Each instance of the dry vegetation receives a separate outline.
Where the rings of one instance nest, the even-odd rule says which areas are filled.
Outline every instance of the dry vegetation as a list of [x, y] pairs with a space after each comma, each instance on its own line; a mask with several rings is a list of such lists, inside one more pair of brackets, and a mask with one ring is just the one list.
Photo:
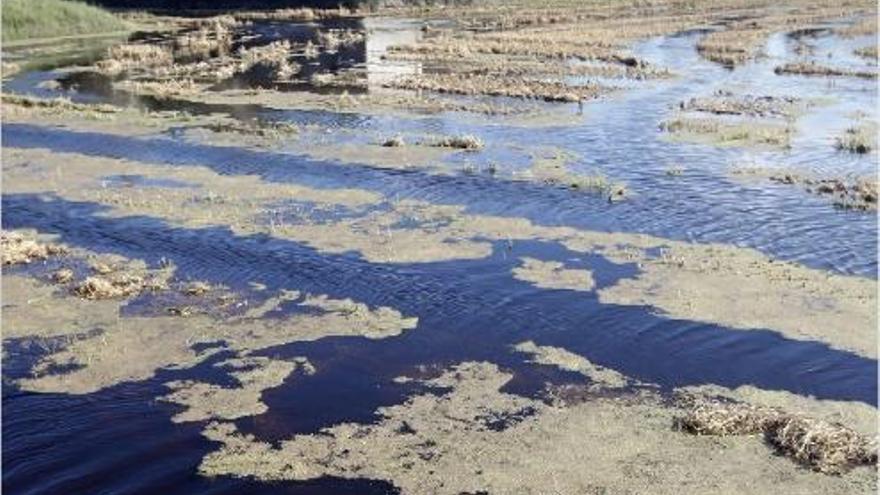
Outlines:
[[182, 62], [199, 62], [228, 55], [231, 50], [235, 28], [238, 26], [238, 21], [233, 16], [225, 15], [197, 21], [197, 27], [174, 38], [172, 45], [175, 61]]
[[[171, 270], [159, 270], [154, 272], [147, 270], [144, 265], [135, 264], [113, 267], [102, 265], [97, 268], [93, 267], [94, 274], [75, 284], [72, 289], [73, 293], [85, 299], [97, 300], [102, 299], [127, 298], [139, 295], [145, 291], [160, 291], [168, 288], [168, 280], [172, 274]], [[74, 279], [66, 273], [59, 277], [54, 277], [57, 283], [66, 283]]]
[[267, 81], [272, 82], [290, 79], [299, 71], [299, 67], [290, 61], [291, 44], [287, 41], [272, 42], [265, 46], [254, 47], [240, 51], [241, 64], [238, 69], [237, 74], [254, 83], [258, 83]]
[[97, 67], [103, 72], [112, 75], [135, 69], [141, 70], [147, 68], [167, 66], [173, 63], [173, 56], [170, 50], [163, 46], [151, 44], [123, 44], [111, 47], [108, 51], [108, 56], [106, 60], [98, 62]]
[[779, 173], [768, 175], [771, 181], [778, 183], [803, 186], [807, 192], [832, 198], [833, 203], [836, 207], [849, 210], [874, 211], [878, 208], [878, 186], [876, 178], [864, 178], [852, 180], [836, 178], [813, 178], [794, 173]]
[[[390, 60], [420, 62], [427, 70], [383, 83], [391, 88], [469, 96], [498, 96], [559, 102], [582, 102], [615, 90], [614, 84], [602, 81], [608, 78], [637, 79], [670, 77], [669, 71], [636, 58], [628, 51], [633, 42], [653, 36], [670, 34], [714, 24], [723, 27], [701, 39], [697, 48], [705, 57], [727, 64], [738, 64], [755, 57], [770, 33], [795, 30], [823, 20], [872, 11], [873, 6], [863, 1], [843, 7], [829, 0], [800, 0], [784, 7], [756, 0], [715, 0], [699, 5], [666, 0], [635, 4], [600, 1], [585, 3], [563, 0], [537, 7], [533, 4], [445, 5], [441, 8], [384, 7], [382, 14], [451, 18], [455, 25], [426, 23], [422, 39], [414, 44], [392, 46], [384, 56]], [[346, 9], [333, 10], [289, 9], [284, 11], [244, 13], [188, 21], [171, 41], [155, 45], [125, 45], [113, 49], [97, 68], [109, 74], [127, 73], [131, 81], [122, 84], [131, 91], [167, 97], [198, 94], [211, 84], [231, 80], [256, 88], [296, 80], [301, 68], [292, 59], [303, 55], [307, 61], [365, 41], [365, 31], [349, 29], [320, 30], [315, 38], [302, 44], [276, 42], [231, 53], [232, 44], [242, 23], [265, 20], [313, 21], [358, 15]], [[369, 85], [361, 70], [311, 72], [308, 82], [318, 86], [363, 88]], [[867, 72], [857, 72], [858, 77], [876, 77]]]
[[299, 132], [299, 128], [295, 125], [287, 122], [278, 122], [259, 120], [246, 121], [235, 119], [223, 119], [199, 126], [215, 133], [231, 133], [249, 136], [272, 139], [281, 139], [295, 135]]
[[[869, 3], [841, 6], [827, 0], [800, 0], [783, 8], [755, 0], [715, 0], [700, 6], [668, 0], [630, 5], [602, 1], [585, 4], [566, 0], [550, 2], [540, 7], [530, 4], [446, 6], [442, 9], [385, 7], [384, 14], [450, 18], [456, 22], [455, 27], [426, 25], [423, 38], [418, 43], [391, 47], [385, 57], [392, 60], [420, 62], [431, 69], [384, 83], [393, 88], [472, 96], [481, 95], [569, 102], [588, 100], [614, 90], [613, 85], [592, 80], [598, 78], [646, 79], [671, 76], [666, 68], [652, 66], [628, 52], [633, 41], [720, 23], [724, 28], [706, 36], [697, 46], [703, 56], [727, 64], [737, 64], [753, 58], [771, 32], [790, 31], [819, 21], [871, 10]], [[127, 45], [114, 49], [98, 67], [108, 73], [130, 72], [144, 84], [134, 87], [135, 91], [173, 95], [200, 91], [198, 84], [222, 81], [237, 76], [258, 87], [296, 78], [299, 69], [291, 59], [295, 53], [314, 60], [321, 52], [332, 53], [346, 46], [364, 43], [366, 32], [349, 29], [321, 30], [314, 40], [295, 46], [281, 42], [230, 53], [237, 27], [244, 22], [263, 20], [285, 20], [308, 21], [356, 15], [348, 10], [315, 11], [308, 9], [291, 9], [284, 11], [234, 14], [190, 21], [171, 42], [159, 45]], [[366, 83], [359, 71], [336, 72], [314, 72], [310, 81], [321, 86], [363, 87]]]
[[270, 11], [236, 12], [233, 16], [240, 21], [261, 21], [265, 20], [278, 21], [309, 22], [330, 19], [337, 19], [355, 16], [359, 14], [349, 9], [342, 7], [335, 9], [315, 9], [304, 7], [302, 8], [295, 8], [281, 9]]
[[2, 265], [28, 264], [37, 261], [45, 260], [52, 256], [64, 254], [68, 251], [64, 246], [48, 243], [39, 242], [31, 236], [25, 235], [19, 232], [0, 231], [0, 250], [2, 250]]
[[521, 78], [501, 78], [494, 75], [464, 76], [457, 74], [435, 74], [403, 78], [394, 81], [388, 85], [398, 89], [422, 90], [463, 95], [482, 95], [532, 99], [537, 99], [553, 102], [576, 102], [594, 98], [600, 94], [600, 86], [593, 84], [589, 84], [578, 86], [573, 86], [560, 82], [551, 82]]
[[[484, 148], [484, 142], [478, 137], [471, 135], [457, 135], [455, 136], [448, 136], [436, 137], [419, 140], [413, 143], [416, 146], [425, 146], [437, 148], [448, 148], [472, 152], [478, 151]], [[401, 148], [407, 146], [406, 140], [400, 134], [381, 141], [381, 147], [392, 148]]]
[[756, 57], [767, 38], [773, 32], [766, 28], [762, 28], [756, 21], [730, 23], [726, 30], [717, 31], [708, 35], [697, 44], [697, 49], [700, 54], [707, 59], [731, 67], [741, 64]]
[[878, 45], [871, 45], [863, 47], [855, 49], [854, 53], [859, 56], [867, 59], [876, 61], [878, 58]]
[[480, 151], [484, 146], [483, 142], [478, 137], [471, 135], [460, 135], [458, 136], [449, 136], [437, 139], [430, 142], [430, 145], [435, 147], [459, 149], [469, 151]]
[[52, 114], [58, 114], [73, 113], [92, 118], [98, 118], [119, 113], [121, 109], [112, 105], [100, 104], [88, 104], [76, 103], [64, 98], [44, 99], [8, 94], [3, 93], [2, 96], [3, 110], [15, 112], [16, 107], [26, 111], [31, 109], [35, 109]]
[[[578, 101], [595, 97], [610, 89], [600, 85], [573, 86], [563, 78], [570, 75], [638, 78], [668, 77], [667, 69], [653, 67], [628, 53], [629, 45], [636, 40], [717, 24], [723, 26], [706, 36], [696, 46], [704, 57], [729, 66], [740, 64], [758, 56], [768, 37], [774, 32], [788, 32], [823, 21], [860, 13], [870, 13], [876, 8], [867, 1], [845, 6], [829, 0], [800, 1], [781, 6], [769, 2], [730, 0], [694, 3], [658, 1], [629, 3], [552, 1], [540, 6], [518, 2], [417, 9], [400, 9], [401, 14], [455, 18], [459, 28], [426, 28], [424, 39], [416, 44], [392, 47], [387, 57], [396, 60], [412, 60], [443, 69], [440, 73], [429, 71], [389, 83], [393, 87], [472, 95], [481, 94], [544, 99], [552, 101]], [[590, 65], [578, 65], [572, 61], [587, 61]]]
[[758, 146], [768, 146], [788, 148], [793, 129], [787, 125], [752, 121], [730, 122], [709, 118], [680, 116], [660, 123], [660, 130], [683, 139], [702, 141], [719, 145]]
[[797, 5], [790, 3], [784, 7], [780, 5], [776, 8], [769, 8], [761, 15], [756, 11], [747, 11], [742, 14], [742, 18], [724, 23], [725, 29], [711, 33], [704, 38], [696, 46], [701, 55], [708, 59], [729, 67], [739, 65], [754, 59], [762, 54], [762, 50], [771, 34], [779, 32], [795, 32], [799, 29], [807, 28], [824, 21], [833, 20], [859, 13], [869, 16], [876, 7], [866, 3], [843, 6], [836, 2], [801, 2]]
[[660, 123], [659, 129], [678, 139], [707, 143], [722, 146], [767, 146], [788, 148], [795, 129], [793, 125], [796, 118], [814, 103], [793, 97], [742, 95], [719, 89], [712, 96], [691, 98], [678, 104], [679, 114]]
[[869, 79], [876, 79], [878, 75], [877, 71], [860, 70], [852, 69], [831, 67], [819, 64], [815, 62], [798, 62], [794, 63], [789, 63], [775, 68], [776, 74], [787, 74], [826, 77], [853, 77]]
[[[179, 20], [174, 34], [167, 40], [152, 43], [126, 44], [112, 47], [104, 60], [98, 62], [94, 68], [113, 77], [125, 73], [125, 78], [117, 84], [131, 92], [168, 96], [192, 95], [200, 92], [210, 85], [235, 79], [238, 84], [254, 87], [263, 87], [291, 80], [299, 73], [300, 67], [293, 59], [295, 54], [303, 51], [306, 46], [297, 46], [286, 40], [248, 46], [233, 52], [234, 43], [241, 35], [242, 22], [249, 22], [250, 13]], [[318, 41], [317, 51], [335, 51], [340, 47], [363, 40], [363, 33], [341, 30], [325, 33]], [[282, 18], [287, 16], [324, 18], [336, 16], [339, 12], [323, 14], [307, 9], [276, 13]], [[268, 16], [272, 13], [253, 13], [253, 17]]]
[[854, 24], [841, 27], [836, 30], [837, 34], [843, 37], [850, 38], [865, 36], [872, 36], [877, 34], [878, 30], [878, 21], [876, 16], [867, 15]]
[[804, 108], [808, 106], [807, 102], [795, 97], [736, 95], [730, 92], [719, 91], [710, 97], [693, 98], [679, 103], [679, 109], [683, 111], [709, 113], [719, 115], [739, 115], [753, 117], [774, 117], [793, 118]]
[[865, 154], [876, 148], [878, 126], [873, 124], [861, 124], [846, 129], [843, 135], [838, 137], [835, 144], [838, 149], [860, 154]]
[[877, 464], [877, 446], [860, 434], [842, 425], [792, 414], [779, 409], [733, 402], [707, 401], [703, 400], [696, 403], [677, 423], [683, 430], [700, 435], [714, 435], [721, 436], [762, 434], [767, 442], [779, 452], [812, 469], [827, 474], [843, 474], [856, 466]]

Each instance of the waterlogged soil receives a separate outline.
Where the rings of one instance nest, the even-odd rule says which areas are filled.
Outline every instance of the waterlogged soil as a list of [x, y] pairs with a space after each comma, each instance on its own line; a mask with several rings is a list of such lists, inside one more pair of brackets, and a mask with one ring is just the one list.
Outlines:
[[[552, 12], [454, 9], [418, 20], [288, 12], [271, 17], [197, 21], [187, 44], [213, 43], [232, 29], [231, 53], [208, 61], [241, 68], [223, 57], [275, 42], [287, 42], [302, 79], [265, 88], [217, 86], [159, 96], [151, 69], [112, 81], [85, 67], [28, 66], [3, 81], [3, 485], [11, 493], [548, 493], [875, 493], [877, 424], [877, 254], [876, 185], [876, 149], [852, 152], [837, 145], [848, 129], [876, 125], [877, 89], [872, 80], [844, 73], [877, 70], [855, 52], [870, 37], [857, 12], [819, 5], [809, 31], [786, 29], [783, 15], [752, 26], [695, 11], [684, 21], [648, 19], [611, 46], [572, 44], [572, 34], [590, 39], [615, 24], [572, 7], [567, 22]], [[498, 56], [513, 62], [518, 86], [542, 65], [516, 56], [517, 49], [548, 57], [554, 46], [586, 59], [571, 67], [554, 60], [553, 72], [573, 84], [593, 76], [604, 89], [596, 100], [560, 104], [490, 95], [446, 55], [471, 58], [486, 75], [500, 70]], [[731, 411], [766, 411], [816, 429], [807, 433], [693, 434], [680, 426], [699, 403]], [[471, 81], [466, 96], [387, 88], [447, 79]], [[855, 185], [863, 208], [844, 207], [811, 189], [827, 183]], [[814, 61], [842, 69], [827, 78], [774, 70], [782, 65]], [[462, 52], [463, 27], [478, 29], [473, 52]], [[684, 29], [697, 22], [716, 23], [711, 31]]]

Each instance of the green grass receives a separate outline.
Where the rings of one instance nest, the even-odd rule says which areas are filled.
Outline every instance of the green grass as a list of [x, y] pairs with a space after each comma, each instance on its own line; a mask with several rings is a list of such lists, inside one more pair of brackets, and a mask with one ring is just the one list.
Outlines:
[[78, 1], [66, 0], [2, 0], [2, 38], [3, 42], [77, 35], [86, 35], [122, 31], [128, 28], [125, 22], [107, 11]]

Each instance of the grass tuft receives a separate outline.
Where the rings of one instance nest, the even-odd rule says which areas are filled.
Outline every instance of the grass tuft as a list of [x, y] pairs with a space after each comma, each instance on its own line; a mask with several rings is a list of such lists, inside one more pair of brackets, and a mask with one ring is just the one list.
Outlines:
[[863, 125], [848, 128], [843, 135], [839, 136], [836, 140], [835, 147], [839, 150], [843, 150], [858, 154], [867, 154], [873, 149], [876, 138], [876, 126]]

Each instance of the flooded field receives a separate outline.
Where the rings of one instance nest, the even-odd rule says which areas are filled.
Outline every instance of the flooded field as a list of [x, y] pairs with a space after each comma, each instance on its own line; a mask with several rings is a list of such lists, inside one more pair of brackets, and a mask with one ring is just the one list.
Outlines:
[[129, 35], [4, 46], [2, 111], [3, 487], [10, 493], [412, 494], [875, 493], [877, 489], [877, 148], [878, 108], [877, 11], [875, 2], [791, 1], [629, 2], [553, 0], [453, 7], [383, 8], [377, 12], [292, 10], [193, 17], [139, 16], [142, 28]]

